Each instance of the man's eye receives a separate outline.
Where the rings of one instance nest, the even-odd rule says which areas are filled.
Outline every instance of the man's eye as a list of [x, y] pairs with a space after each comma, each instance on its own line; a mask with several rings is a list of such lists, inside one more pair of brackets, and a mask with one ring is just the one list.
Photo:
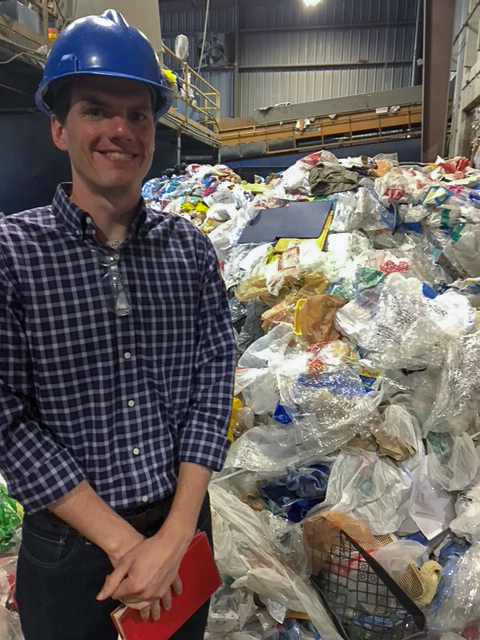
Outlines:
[[90, 107], [87, 111], [87, 115], [96, 118], [102, 117], [106, 114], [105, 113], [103, 109], [99, 107]]
[[133, 122], [143, 122], [146, 120], [146, 116], [145, 113], [141, 112], [134, 112], [131, 114], [131, 118]]

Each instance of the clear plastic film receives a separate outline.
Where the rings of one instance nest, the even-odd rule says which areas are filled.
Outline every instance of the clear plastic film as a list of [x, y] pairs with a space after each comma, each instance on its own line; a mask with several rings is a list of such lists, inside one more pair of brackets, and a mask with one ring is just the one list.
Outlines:
[[446, 348], [452, 340], [472, 331], [474, 326], [474, 314], [469, 302], [453, 292], [448, 292], [439, 296], [434, 300], [424, 296], [422, 283], [414, 278], [405, 278], [398, 273], [391, 273], [379, 287], [361, 293], [356, 300], [350, 302], [336, 313], [336, 326], [342, 334], [354, 340], [363, 348], [371, 352], [370, 357], [378, 366], [389, 368], [419, 368], [429, 365], [440, 365], [443, 361]]
[[0, 637], [3, 640], [23, 640], [24, 636], [21, 630], [19, 615], [0, 606]]
[[449, 433], [453, 435], [459, 435], [475, 424], [475, 418], [478, 414], [480, 409], [480, 382], [478, 376], [480, 364], [480, 331], [472, 334], [460, 336], [457, 340], [450, 342], [441, 376], [436, 398], [431, 413], [424, 425], [424, 433], [431, 431], [439, 433]]
[[266, 426], [256, 426], [246, 432], [231, 445], [225, 464], [225, 468], [242, 469], [262, 473], [283, 472], [287, 466], [296, 464], [299, 459], [299, 451], [297, 446], [295, 430], [290, 426], [278, 426], [273, 424]]
[[336, 195], [335, 200], [334, 216], [332, 221], [331, 230], [333, 233], [342, 232], [349, 232], [360, 228], [363, 218], [363, 213], [357, 210], [357, 200], [355, 192], [344, 192]]
[[445, 581], [442, 588], [430, 608], [428, 619], [428, 625], [430, 629], [445, 632], [452, 630], [462, 632], [471, 623], [480, 619], [480, 543], [475, 543], [458, 561], [448, 575], [444, 577]]
[[335, 450], [350, 439], [357, 433], [364, 431], [378, 416], [374, 399], [366, 390], [357, 372], [342, 360], [347, 357], [348, 349], [342, 342], [335, 342], [322, 348], [313, 347], [308, 353], [293, 354], [274, 367], [282, 405], [290, 408], [295, 428], [297, 441], [306, 449], [313, 449], [320, 453], [325, 454]]

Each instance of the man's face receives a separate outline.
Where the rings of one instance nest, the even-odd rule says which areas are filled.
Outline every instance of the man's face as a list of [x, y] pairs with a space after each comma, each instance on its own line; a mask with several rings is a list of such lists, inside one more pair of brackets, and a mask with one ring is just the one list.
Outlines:
[[90, 76], [85, 76], [73, 81], [70, 91], [70, 108], [64, 124], [60, 123], [54, 115], [51, 120], [52, 134], [55, 145], [60, 149], [68, 152], [72, 167], [74, 191], [79, 185], [93, 194], [124, 193], [140, 192], [142, 181], [150, 168], [153, 159], [155, 127], [150, 90], [140, 83], [129, 80]]

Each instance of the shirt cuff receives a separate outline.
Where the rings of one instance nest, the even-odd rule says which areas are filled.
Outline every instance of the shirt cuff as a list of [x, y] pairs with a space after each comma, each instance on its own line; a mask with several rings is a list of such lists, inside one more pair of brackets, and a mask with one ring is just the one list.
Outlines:
[[46, 508], [60, 499], [75, 488], [81, 482], [86, 479], [85, 474], [66, 450], [61, 450], [47, 460], [40, 463], [33, 472], [23, 477], [21, 482], [15, 481], [9, 484], [9, 492], [22, 506], [27, 514], [31, 514], [35, 512]]
[[230, 444], [226, 437], [217, 433], [204, 428], [200, 431], [190, 430], [187, 424], [182, 434], [179, 445], [179, 462], [185, 462], [194, 463], [212, 470], [213, 471], [220, 471], [223, 467]]

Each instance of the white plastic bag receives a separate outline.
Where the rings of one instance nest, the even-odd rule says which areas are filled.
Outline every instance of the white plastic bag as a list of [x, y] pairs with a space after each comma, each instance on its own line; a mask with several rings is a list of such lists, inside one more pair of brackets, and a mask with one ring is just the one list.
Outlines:
[[374, 551], [371, 554], [382, 566], [393, 579], [397, 582], [401, 580], [407, 570], [410, 563], [418, 564], [418, 560], [425, 552], [427, 548], [418, 542], [411, 540], [398, 540], [382, 548]]
[[271, 331], [261, 338], [255, 341], [244, 353], [237, 364], [241, 368], [262, 368], [283, 360], [288, 345], [294, 335], [291, 325], [286, 323], [278, 323]]
[[216, 560], [221, 574], [230, 576], [237, 580], [236, 585], [254, 591], [264, 600], [271, 598], [275, 600], [280, 596], [288, 601], [289, 608], [306, 613], [314, 625], [321, 632], [323, 640], [337, 640], [341, 638], [313, 588], [305, 583], [278, 559], [269, 541], [265, 536], [262, 521], [258, 514], [240, 500], [217, 485], [211, 485], [209, 492], [212, 507], [215, 551]]
[[457, 515], [450, 523], [450, 529], [455, 535], [466, 538], [471, 543], [480, 541], [480, 485], [476, 484], [465, 495], [461, 495], [458, 499], [455, 507]]
[[363, 452], [357, 455], [341, 452], [331, 470], [324, 507], [346, 513], [368, 525], [374, 533], [380, 535], [392, 533], [399, 530], [403, 522], [408, 516], [408, 507], [412, 484], [411, 474], [396, 466], [388, 459], [379, 458], [375, 452]]
[[275, 376], [266, 368], [255, 368], [241, 369], [236, 369], [234, 396], [242, 392], [244, 399], [244, 404], [254, 411], [257, 415], [265, 415], [274, 411], [277, 403], [275, 395], [277, 384]]
[[449, 491], [458, 491], [463, 489], [469, 485], [476, 476], [479, 468], [479, 457], [472, 439], [466, 432], [452, 438], [448, 434], [444, 439], [445, 444], [449, 441], [450, 456], [448, 460], [440, 459], [433, 447], [429, 446], [429, 476]]

